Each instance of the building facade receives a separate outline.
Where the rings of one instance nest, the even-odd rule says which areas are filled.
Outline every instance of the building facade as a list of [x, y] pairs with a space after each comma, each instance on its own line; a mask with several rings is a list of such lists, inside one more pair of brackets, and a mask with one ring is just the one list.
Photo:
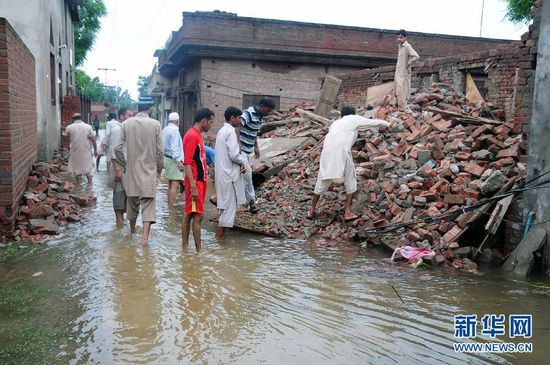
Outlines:
[[[215, 12], [184, 12], [182, 25], [178, 31], [172, 32], [164, 47], [154, 52], [158, 60], [153, 71], [149, 85], [149, 92], [158, 98], [162, 120], [170, 111], [177, 111], [182, 117], [182, 131], [190, 128], [194, 112], [201, 107], [210, 107], [220, 119], [226, 106], [249, 107], [261, 96], [272, 96], [280, 110], [302, 103], [314, 104], [319, 97], [324, 76], [381, 66], [395, 63], [397, 54], [396, 31], [243, 17], [231, 13]], [[410, 32], [409, 38], [422, 58], [439, 57], [488, 49], [511, 41]]]
[[0, 15], [7, 20], [33, 54], [35, 62], [37, 125], [38, 152], [37, 156], [39, 160], [46, 160], [52, 157], [55, 150], [61, 146], [61, 113], [63, 97], [67, 95], [74, 95], [75, 66], [73, 24], [79, 20], [78, 11], [78, 0], [0, 0]]

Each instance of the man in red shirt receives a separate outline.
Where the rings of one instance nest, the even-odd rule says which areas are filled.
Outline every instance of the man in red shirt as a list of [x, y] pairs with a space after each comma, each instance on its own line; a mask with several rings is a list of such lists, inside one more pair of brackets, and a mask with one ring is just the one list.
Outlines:
[[194, 126], [183, 136], [185, 179], [185, 198], [186, 200], [182, 225], [182, 244], [183, 248], [187, 248], [189, 243], [189, 237], [191, 222], [193, 220], [192, 230], [197, 252], [201, 247], [201, 223], [204, 209], [204, 200], [207, 188], [207, 172], [206, 155], [203, 140], [201, 133], [209, 131], [213, 122], [214, 114], [209, 108], [202, 108], [197, 111], [194, 120]]

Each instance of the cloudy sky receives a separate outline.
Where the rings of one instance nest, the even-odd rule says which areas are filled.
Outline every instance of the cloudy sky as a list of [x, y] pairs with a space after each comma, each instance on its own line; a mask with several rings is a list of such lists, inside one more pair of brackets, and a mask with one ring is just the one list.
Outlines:
[[[97, 76], [109, 85], [116, 85], [129, 90], [133, 97], [137, 97], [137, 76], [150, 74], [156, 60], [153, 56], [155, 49], [162, 48], [171, 31], [177, 30], [181, 25], [183, 11], [209, 11], [218, 10], [232, 12], [242, 16], [387, 29], [406, 29], [410, 31], [471, 36], [478, 37], [480, 33], [482, 6], [484, 2], [481, 36], [490, 38], [517, 39], [527, 30], [527, 26], [519, 26], [505, 20], [506, 0], [362, 0], [340, 0], [327, 2], [286, 0], [269, 1], [227, 0], [203, 0], [199, 1], [173, 0], [104, 0], [107, 7], [108, 15], [102, 19], [102, 26], [93, 48], [88, 54], [83, 68], [90, 76]], [[111, 68], [117, 71], [101, 71], [97, 68]]]

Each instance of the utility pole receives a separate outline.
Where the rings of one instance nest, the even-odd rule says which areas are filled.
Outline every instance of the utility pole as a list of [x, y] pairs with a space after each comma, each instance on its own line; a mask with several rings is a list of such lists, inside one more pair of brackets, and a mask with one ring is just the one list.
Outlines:
[[480, 24], [480, 30], [479, 37], [483, 36], [482, 35], [483, 17], [484, 9], [484, 4], [485, 0], [483, 0], [482, 3], [481, 15]]
[[117, 69], [111, 68], [98, 68], [98, 70], [103, 71], [104, 71], [104, 102], [106, 97], [107, 83], [107, 75], [108, 71], [117, 71]]

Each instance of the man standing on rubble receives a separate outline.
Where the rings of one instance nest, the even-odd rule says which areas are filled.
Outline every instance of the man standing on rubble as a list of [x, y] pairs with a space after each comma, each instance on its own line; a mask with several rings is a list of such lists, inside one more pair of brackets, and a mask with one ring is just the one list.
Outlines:
[[412, 63], [418, 60], [419, 56], [417, 53], [407, 41], [407, 32], [403, 29], [398, 31], [397, 36], [397, 40], [399, 44], [398, 49], [398, 55], [394, 81], [395, 83], [395, 94], [397, 98], [398, 106], [400, 109], [404, 109], [407, 104], [407, 100], [410, 94], [411, 80], [411, 67]]
[[240, 153], [239, 144], [237, 140], [236, 128], [238, 129], [240, 124], [241, 110], [235, 107], [228, 107], [224, 113], [225, 121], [224, 125], [219, 131], [216, 138], [215, 167], [215, 180], [217, 196], [217, 207], [220, 212], [218, 227], [216, 231], [216, 239], [222, 242], [225, 238], [225, 229], [233, 227], [237, 206], [246, 202], [244, 194], [244, 182], [242, 173], [246, 172], [247, 159]]
[[387, 121], [375, 119], [368, 119], [361, 116], [355, 115], [355, 109], [351, 107], [343, 107], [341, 111], [341, 118], [333, 122], [325, 138], [320, 160], [320, 166], [316, 184], [315, 186], [311, 209], [307, 216], [308, 219], [313, 219], [316, 212], [316, 207], [321, 194], [326, 191], [333, 184], [344, 184], [346, 193], [346, 200], [344, 212], [344, 220], [349, 221], [359, 218], [351, 210], [353, 195], [357, 189], [357, 180], [355, 174], [355, 168], [351, 151], [352, 147], [356, 140], [359, 130], [364, 127], [368, 128], [379, 127], [388, 127], [389, 123]]
[[80, 183], [82, 174], [87, 176], [88, 183], [92, 183], [94, 163], [93, 156], [97, 156], [97, 146], [95, 136], [91, 126], [81, 121], [81, 113], [74, 113], [72, 117], [73, 119], [73, 123], [67, 127], [63, 135], [68, 136], [70, 140], [69, 147], [69, 152], [68, 171], [76, 175], [76, 179], [77, 183]]
[[[241, 116], [241, 125], [239, 134], [239, 138], [242, 152], [247, 161], [247, 165], [250, 166], [250, 155], [253, 151], [256, 159], [260, 158], [260, 154], [257, 139], [258, 133], [260, 129], [263, 117], [267, 116], [275, 108], [275, 104], [273, 100], [269, 98], [261, 98], [256, 105], [244, 110]], [[255, 192], [252, 177], [252, 170], [249, 166], [244, 176], [245, 192], [245, 196], [251, 213], [257, 213], [258, 210], [255, 204]]]
[[148, 245], [149, 240], [150, 226], [156, 222], [156, 198], [157, 180], [163, 168], [163, 153], [162, 130], [159, 122], [149, 117], [153, 107], [153, 101], [151, 97], [140, 97], [138, 103], [138, 112], [134, 117], [127, 120], [121, 125], [122, 133], [115, 150], [116, 162], [122, 166], [125, 171], [125, 187], [127, 198], [127, 217], [130, 222], [130, 230], [132, 234], [136, 232], [136, 222], [141, 208], [143, 231], [141, 242], [143, 246]]

